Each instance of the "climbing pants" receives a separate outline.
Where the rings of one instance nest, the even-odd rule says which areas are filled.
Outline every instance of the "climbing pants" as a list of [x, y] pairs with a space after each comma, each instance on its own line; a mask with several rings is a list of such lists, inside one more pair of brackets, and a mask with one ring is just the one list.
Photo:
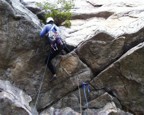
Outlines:
[[52, 63], [52, 59], [56, 57], [57, 55], [61, 53], [62, 49], [63, 50], [67, 53], [69, 53], [69, 50], [64, 44], [63, 48], [59, 48], [59, 49], [55, 51], [52, 49], [50, 51], [46, 58], [45, 63], [47, 64], [47, 68], [48, 67], [52, 74], [56, 74], [56, 69]]

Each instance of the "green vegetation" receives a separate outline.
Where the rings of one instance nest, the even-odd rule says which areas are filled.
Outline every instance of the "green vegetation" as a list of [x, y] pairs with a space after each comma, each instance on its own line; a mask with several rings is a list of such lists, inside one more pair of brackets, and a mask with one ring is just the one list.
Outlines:
[[67, 1], [69, 0], [58, 0], [57, 2], [53, 4], [48, 2], [40, 3], [36, 4], [43, 9], [44, 11], [45, 9], [45, 12], [49, 11], [46, 15], [45, 17], [47, 18], [48, 17], [53, 17], [55, 21], [55, 22], [58, 26], [63, 24], [64, 26], [69, 27], [71, 26], [71, 24], [70, 20], [72, 16], [71, 12], [70, 11], [74, 6], [73, 1], [71, 0]]

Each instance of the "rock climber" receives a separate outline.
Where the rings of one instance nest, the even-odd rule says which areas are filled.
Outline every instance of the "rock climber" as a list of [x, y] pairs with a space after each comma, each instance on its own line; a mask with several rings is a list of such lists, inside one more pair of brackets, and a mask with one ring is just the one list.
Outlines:
[[45, 62], [47, 65], [47, 66], [51, 72], [53, 76], [52, 79], [53, 79], [57, 77], [56, 72], [56, 68], [52, 63], [52, 59], [54, 58], [64, 50], [67, 53], [69, 53], [69, 49], [67, 48], [65, 43], [63, 41], [61, 37], [60, 38], [59, 27], [54, 23], [54, 19], [51, 17], [49, 17], [48, 19], [47, 17], [46, 24], [43, 28], [40, 33], [40, 37], [42, 38], [46, 36], [47, 37], [47, 41], [48, 43], [51, 47], [50, 46], [50, 51], [47, 56]]

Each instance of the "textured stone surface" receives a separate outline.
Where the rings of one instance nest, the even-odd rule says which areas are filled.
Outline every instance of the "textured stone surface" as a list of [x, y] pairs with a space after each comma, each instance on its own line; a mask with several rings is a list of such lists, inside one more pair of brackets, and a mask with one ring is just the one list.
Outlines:
[[0, 93], [0, 114], [9, 114], [11, 113], [13, 115], [13, 114], [18, 115], [19, 111], [22, 115], [27, 115], [32, 113], [32, 109], [29, 105], [29, 102], [32, 100], [30, 96], [26, 95], [23, 91], [15, 87], [11, 84], [10, 83], [9, 81], [4, 81], [0, 80], [0, 90], [1, 88]]
[[[9, 81], [11, 85], [4, 85], [3, 89], [4, 89], [4, 92], [1, 92], [2, 104], [0, 104], [1, 105], [7, 105], [1, 108], [0, 109], [2, 115], [3, 113], [3, 108], [6, 113], [4, 114], [18, 114], [18, 112], [23, 112], [20, 114], [25, 114], [32, 113], [25, 110], [23, 110], [27, 108], [30, 109], [30, 107], [28, 107], [29, 103], [32, 100], [26, 99], [28, 101], [25, 106], [25, 95], [22, 94], [25, 93], [27, 94], [35, 96], [34, 92], [38, 91], [37, 90], [34, 85], [31, 85], [34, 83], [34, 79], [32, 77], [33, 74], [29, 74], [29, 71], [27, 70], [32, 63], [30, 65], [30, 60], [34, 53], [34, 51], [39, 45], [37, 44], [39, 40], [39, 32], [41, 28], [40, 23], [37, 17], [28, 10], [21, 4], [20, 4], [18, 0], [11, 1], [9, 0], [0, 0], [0, 53], [0, 79], [3, 80], [3, 84], [6, 81]], [[17, 92], [17, 88], [21, 90]], [[5, 97], [7, 93], [8, 93], [7, 97]], [[1, 83], [2, 87], [3, 85], [2, 83]], [[4, 107], [8, 106], [8, 108]]]
[[102, 70], [108, 65], [111, 63], [118, 57], [123, 54], [123, 49], [125, 42], [123, 37], [121, 37], [117, 39], [106, 33], [99, 33], [86, 42], [80, 45], [81, 46], [77, 48], [77, 52], [80, 58], [91, 67], [94, 72], [98, 72]]
[[[28, 10], [21, 4], [20, 4], [18, 0], [13, 1], [9, 1], [1, 0], [0, 3], [0, 25], [1, 23], [0, 38], [1, 42], [0, 43], [1, 48], [0, 49], [0, 68], [1, 74], [0, 78], [4, 80], [8, 80], [17, 87], [18, 87], [23, 90], [28, 94], [32, 96], [33, 95], [34, 96], [37, 89], [36, 89], [35, 85], [36, 85], [40, 84], [36, 82], [39, 76], [33, 75], [36, 73], [32, 73], [37, 69], [37, 64], [39, 56], [35, 56], [35, 51], [37, 50], [38, 46], [41, 46], [41, 44], [38, 44], [39, 38], [39, 32], [41, 28], [40, 23], [37, 17]], [[36, 61], [33, 59], [34, 55], [35, 57]], [[36, 67], [36, 69], [32, 69], [32, 67]]]
[[[45, 22], [46, 20], [45, 15], [47, 15], [45, 14], [49, 12], [47, 11], [48, 12], [45, 11], [41, 9], [41, 8], [37, 6], [37, 2], [29, 2], [27, 3], [23, 3], [26, 7], [27, 8], [32, 12], [37, 15], [37, 16], [41, 21]], [[39, 2], [40, 2], [40, 1], [39, 0]]]
[[12, 104], [10, 100], [4, 99], [0, 99], [0, 105], [1, 103], [0, 108], [0, 114], [3, 115], [10, 115], [8, 114], [15, 115], [19, 115], [20, 112], [21, 114], [22, 115], [28, 115], [28, 113], [23, 109], [19, 107], [17, 107], [13, 104]]
[[114, 96], [120, 100], [120, 102], [125, 109], [131, 111], [132, 111], [136, 114], [138, 112], [142, 114], [144, 111], [143, 107], [144, 107], [143, 99], [144, 95], [143, 85], [144, 81], [143, 76], [144, 72], [143, 68], [144, 64], [143, 61], [144, 51], [143, 53], [144, 47], [144, 43], [142, 43], [137, 46], [133, 48], [122, 56], [122, 57], [113, 64], [111, 65], [101, 73], [95, 78], [91, 81], [92, 85], [97, 89], [101, 89], [105, 88], [107, 91], [111, 92]]
[[[71, 54], [66, 55], [62, 57], [61, 62], [59, 62], [58, 73], [58, 78], [51, 83], [48, 84], [48, 89], [50, 90], [40, 96], [40, 100], [39, 102], [40, 108], [45, 108], [43, 107], [49, 106], [57, 100], [58, 101], [60, 99], [64, 96], [76, 89], [82, 82], [86, 81], [90, 81], [92, 77], [92, 73], [91, 71], [86, 65], [81, 62], [75, 53], [71, 53]], [[45, 81], [46, 84], [49, 81]], [[55, 95], [57, 96], [54, 96]]]
[[34, 44], [38, 36], [38, 32], [40, 29], [40, 25], [39, 21], [36, 16], [31, 13], [30, 11], [25, 8], [16, 0], [9, 3], [3, 0], [1, 0], [0, 3], [0, 16], [1, 14], [0, 20], [0, 24], [1, 28], [0, 33], [1, 37], [0, 38], [0, 43], [1, 47], [0, 52], [0, 64], [3, 68], [7, 67], [10, 60], [17, 58], [17, 54], [18, 55], [25, 53], [25, 51], [32, 50], [32, 49], [34, 46]]
[[120, 109], [116, 108], [115, 104], [113, 103], [108, 103], [101, 109], [87, 109], [83, 111], [81, 112], [83, 113], [78, 113], [69, 108], [68, 107], [60, 110], [59, 109], [55, 109], [52, 107], [42, 112], [40, 115], [51, 115], [55, 114], [62, 115], [133, 115], [127, 112], [121, 111]]
[[70, 44], [72, 44], [76, 46], [82, 42], [91, 38], [88, 36], [92, 36], [95, 33], [101, 32], [105, 32], [110, 34], [116, 37], [125, 34], [130, 34], [138, 31], [142, 28], [144, 27], [143, 20], [144, 15], [143, 12], [144, 1], [132, 0], [130, 4], [127, 0], [123, 0], [115, 1], [117, 0], [111, 1], [113, 0], [108, 1], [104, 0], [100, 0], [96, 1], [92, 0], [86, 0], [80, 1], [82, 0], [76, 0], [76, 4], [75, 9], [72, 10], [72, 14], [73, 13], [75, 17], [74, 16], [75, 19], [71, 21], [72, 23], [72, 25], [70, 29], [64, 29], [66, 32], [65, 37], [66, 35], [66, 41]]
[[88, 115], [86, 114], [91, 115], [133, 115], [131, 113], [125, 112], [116, 107], [114, 103], [112, 101], [111, 103], [107, 103], [102, 109], [86, 109], [83, 113], [83, 115]]
[[59, 110], [61, 109], [55, 109], [52, 107], [49, 109], [44, 111], [39, 115], [55, 115], [53, 114], [62, 115], [80, 115], [80, 114], [74, 111], [70, 108], [66, 108]]
[[89, 40], [83, 43], [77, 48], [77, 52], [80, 58], [81, 59], [91, 68], [92, 68], [93, 71], [97, 73], [102, 70], [117, 59], [118, 58], [124, 53], [131, 48], [139, 43], [140, 43], [144, 40], [143, 35], [144, 37], [144, 28], [142, 28], [142, 29], [135, 33], [131, 34], [125, 34], [121, 36], [117, 37], [115, 37], [107, 33], [101, 33], [101, 32], [92, 36]]
[[[57, 113], [66, 115], [71, 114], [78, 115], [80, 111], [80, 105], [84, 115], [88, 114], [109, 115], [113, 114], [128, 115], [131, 114], [124, 111], [129, 111], [135, 114], [143, 114], [143, 100], [144, 95], [143, 80], [143, 44], [136, 46], [138, 44], [144, 41], [144, 25], [143, 20], [144, 15], [143, 2], [132, 0], [131, 2], [123, 1], [114, 1], [109, 2], [89, 0], [85, 1], [76, 0], [76, 5], [72, 12], [74, 14], [71, 28], [67, 28], [61, 27], [62, 31], [64, 32], [62, 36], [64, 37], [69, 45], [78, 46], [75, 50], [66, 55], [56, 57], [53, 62], [57, 69], [57, 79], [51, 82], [48, 81], [51, 79], [51, 74], [49, 70], [44, 68], [46, 67], [44, 63], [45, 57], [49, 48], [44, 46], [45, 39], [40, 40], [39, 33], [41, 29], [41, 25], [37, 17], [17, 0], [0, 0], [0, 81], [1, 79], [0, 88], [0, 114], [10, 114], [14, 115], [19, 113], [24, 114], [32, 114], [36, 115], [37, 113], [33, 113], [33, 108], [35, 112], [38, 110], [43, 114], [50, 114]], [[86, 103], [84, 92], [82, 85], [83, 81], [89, 83], [91, 92], [86, 92], [88, 100], [88, 103]], [[43, 75], [44, 75], [44, 80], [37, 104], [35, 109], [33, 106], [36, 102], [37, 93], [40, 86]], [[88, 110], [87, 108], [86, 104], [90, 104]], [[11, 93], [14, 96], [10, 96]], [[55, 107], [52, 110], [51, 107]], [[66, 107], [71, 107], [71, 109]], [[81, 4], [77, 3], [81, 2]]]

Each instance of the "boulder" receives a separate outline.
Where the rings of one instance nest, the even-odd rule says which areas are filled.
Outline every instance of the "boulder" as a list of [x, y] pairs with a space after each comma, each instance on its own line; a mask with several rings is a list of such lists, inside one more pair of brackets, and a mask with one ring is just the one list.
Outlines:
[[11, 114], [12, 115], [19, 115], [20, 112], [21, 114], [22, 115], [29, 115], [25, 110], [19, 107], [17, 107], [13, 104], [12, 104], [10, 100], [6, 99], [0, 99], [0, 105], [1, 103], [0, 107], [1, 109], [0, 110], [0, 114], [5, 115]]
[[90, 37], [90, 39], [81, 44], [77, 49], [77, 54], [79, 55], [80, 59], [84, 61], [93, 71], [94, 73], [98, 73], [112, 63], [120, 57], [120, 56], [131, 48], [140, 43], [144, 41], [143, 34], [144, 36], [144, 27], [137, 32], [132, 34], [125, 34], [118, 37], [115, 37], [110, 34], [102, 32], [96, 34]]
[[108, 92], [109, 92], [113, 95], [118, 99], [125, 110], [133, 112], [135, 114], [143, 114], [144, 112], [144, 108], [143, 110], [144, 105], [143, 101], [144, 91], [143, 84], [144, 86], [143, 71], [144, 65], [143, 61], [144, 51], [143, 53], [144, 47], [144, 43], [140, 43], [140, 44], [136, 46], [127, 52], [119, 59], [114, 63], [112, 64], [103, 71], [92, 80], [91, 83], [96, 89], [104, 89]]
[[[87, 40], [91, 39], [93, 37], [98, 33], [101, 32], [108, 33], [108, 34], [113, 36], [116, 38], [122, 35], [126, 34], [130, 34], [135, 33], [144, 27], [143, 20], [144, 15], [143, 14], [143, 1], [132, 0], [130, 4], [127, 0], [118, 0], [120, 1], [113, 0], [115, 1], [109, 0], [111, 1], [99, 0], [95, 1], [93, 0], [86, 0], [80, 1], [82, 0], [77, 0], [76, 3], [75, 8], [71, 10], [74, 15], [74, 19], [71, 20], [71, 25], [72, 25], [69, 29], [65, 29], [66, 33], [67, 33], [65, 36], [67, 43], [72, 45], [76, 46]], [[94, 7], [97, 5], [99, 5], [99, 7]]]
[[[49, 50], [42, 46], [44, 44], [39, 39], [39, 33], [41, 29], [41, 25], [38, 19], [35, 15], [19, 2], [19, 0], [11, 1], [0, 0], [1, 29], [0, 31], [1, 35], [0, 40], [1, 40], [0, 44], [1, 48], [0, 53], [1, 57], [0, 58], [0, 79], [5, 81], [9, 81], [14, 87], [18, 88], [31, 97], [31, 101], [27, 102], [30, 104], [30, 109], [34, 104], [39, 110], [50, 106], [56, 102], [64, 96], [70, 93], [78, 87], [84, 81], [90, 81], [93, 75], [91, 71], [79, 58], [76, 53], [72, 52], [67, 55], [63, 56], [58, 56], [53, 62], [57, 69], [57, 73], [58, 77], [55, 81], [51, 82], [49, 81], [51, 78], [51, 74], [48, 69], [44, 69], [47, 67], [44, 63], [45, 58], [47, 54], [46, 50]], [[40, 97], [37, 97], [39, 88], [42, 82], [42, 89], [40, 89]], [[44, 82], [41, 81], [44, 75]], [[53, 96], [54, 94], [59, 96]], [[24, 96], [20, 96], [21, 99]], [[38, 102], [35, 100], [38, 99]]]
[[42, 115], [51, 115], [55, 114], [62, 115], [60, 114], [65, 115], [133, 115], [131, 114], [123, 111], [118, 108], [117, 109], [114, 103], [108, 103], [101, 109], [87, 109], [83, 111], [82, 112], [82, 113], [75, 112], [75, 111], [68, 107], [66, 108], [60, 109], [56, 109], [52, 107], [46, 110], [39, 114]]
[[116, 38], [106, 33], [100, 33], [96, 35], [89, 40], [80, 45], [77, 49], [77, 52], [80, 58], [81, 59], [92, 69], [94, 73], [97, 73], [104, 69], [107, 66], [114, 61], [120, 56], [122, 55], [125, 42], [124, 36], [116, 39]]
[[[36, 50], [40, 46], [41, 46], [39, 38], [39, 33], [41, 29], [41, 24], [36, 16], [26, 8], [18, 1], [20, 0], [0, 0], [0, 27], [1, 25], [0, 34], [0, 76], [1, 84], [0, 86], [7, 81], [12, 85], [4, 85], [3, 89], [2, 87], [1, 87], [4, 91], [1, 92], [1, 97], [0, 95], [1, 101], [1, 106], [4, 105], [3, 107], [0, 107], [1, 114], [18, 114], [19, 112], [23, 112], [20, 114], [31, 114], [31, 112], [27, 111], [26, 108], [31, 108], [29, 105], [32, 99], [32, 98], [28, 96], [35, 96], [35, 92], [37, 92], [37, 90], [33, 84], [35, 84], [36, 83], [34, 79], [35, 78], [37, 78], [28, 72], [33, 71], [31, 67], [32, 67], [31, 59], [34, 55]], [[23, 106], [22, 102], [26, 100], [28, 101], [26, 105], [24, 104]], [[28, 98], [25, 99], [25, 95], [23, 95], [23, 93], [27, 95]], [[9, 94], [5, 97], [7, 93], [11, 93]], [[17, 91], [17, 87], [19, 90], [21, 91]], [[21, 103], [18, 102], [20, 101]]]
[[116, 106], [112, 101], [111, 103], [107, 103], [103, 108], [99, 109], [86, 109], [83, 113], [83, 115], [88, 115], [86, 114], [91, 115], [134, 115], [128, 112], [125, 112], [122, 110], [116, 107]]
[[36, 4], [39, 2], [25, 2], [27, 3], [23, 3], [27, 9], [28, 9], [36, 15], [37, 15], [37, 16], [44, 24], [46, 22], [46, 18], [45, 17], [46, 13], [47, 13], [51, 12], [49, 10], [45, 11], [41, 9], [43, 8], [41, 8]]
[[[93, 108], [97, 109], [102, 108], [108, 103], [115, 102], [116, 104], [115, 98], [108, 94], [109, 93], [104, 93], [104, 94], [91, 101], [89, 103], [88, 102], [89, 108]], [[120, 105], [120, 104], [119, 103], [119, 105]]]
[[74, 111], [70, 108], [67, 108], [69, 107], [59, 110], [61, 109], [54, 109], [52, 106], [51, 108], [46, 110], [39, 114], [42, 115], [51, 115], [55, 114], [60, 115], [80, 115], [80, 114]]
[[0, 42], [1, 47], [0, 52], [1, 57], [0, 58], [1, 61], [0, 62], [1, 67], [5, 68], [8, 66], [8, 62], [13, 59], [16, 58], [18, 52], [20, 53], [24, 53], [24, 52], [33, 48], [34, 48], [35, 42], [37, 38], [38, 40], [38, 33], [40, 30], [40, 25], [39, 21], [35, 15], [34, 15], [21, 4], [17, 1], [19, 0], [14, 1], [10, 1], [8, 2], [4, 0], [1, 0], [0, 3], [0, 17], [1, 15], [0, 22], [1, 29], [0, 32], [1, 35]]
[[[29, 115], [27, 114], [32, 115], [34, 112], [34, 109], [33, 108], [29, 106], [30, 101], [32, 100], [31, 97], [26, 94], [21, 90], [18, 88], [17, 88], [8, 81], [4, 81], [0, 80], [0, 104], [1, 102], [0, 107], [0, 114], [8, 114], [15, 115], [13, 114], [18, 115], [20, 112], [23, 115]], [[36, 114], [38, 112], [36, 111], [35, 111]]]
[[[91, 71], [83, 62], [79, 60], [78, 56], [73, 52], [72, 53], [62, 56], [62, 58], [56, 67], [58, 68], [57, 79], [50, 83], [49, 84], [46, 78], [43, 87], [43, 88], [47, 88], [47, 92], [43, 93], [41, 93], [41, 95], [39, 99], [39, 103], [38, 108], [43, 108], [50, 107], [53, 103], [54, 105], [56, 100], [57, 101], [61, 99], [63, 97], [71, 93], [79, 87], [82, 83], [83, 82], [90, 81], [93, 75]], [[54, 96], [55, 95], [57, 96]]]

